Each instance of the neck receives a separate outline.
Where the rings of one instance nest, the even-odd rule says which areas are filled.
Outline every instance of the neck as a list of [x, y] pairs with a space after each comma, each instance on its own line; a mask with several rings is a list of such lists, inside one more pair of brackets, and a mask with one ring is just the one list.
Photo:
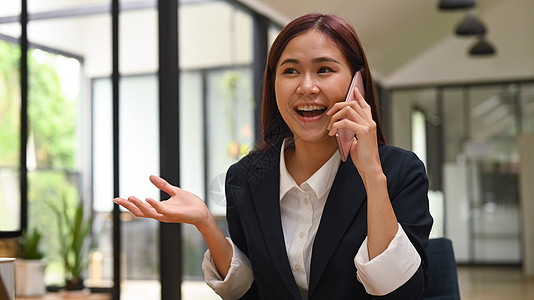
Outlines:
[[285, 152], [286, 167], [298, 185], [299, 185], [308, 179], [328, 161], [337, 150], [337, 146], [336, 142], [329, 138], [327, 138], [318, 142], [307, 142], [300, 139], [295, 140], [295, 147], [286, 151]]

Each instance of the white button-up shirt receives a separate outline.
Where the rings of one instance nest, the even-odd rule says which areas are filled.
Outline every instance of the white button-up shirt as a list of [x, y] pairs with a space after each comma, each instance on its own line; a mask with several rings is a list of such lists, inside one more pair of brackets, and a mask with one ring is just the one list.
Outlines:
[[[285, 141], [281, 148], [280, 171], [280, 209], [285, 245], [292, 272], [303, 299], [307, 298], [313, 244], [328, 195], [341, 161], [338, 151], [317, 171], [307, 180], [298, 186], [287, 170], [284, 157]], [[419, 267], [421, 259], [415, 248], [411, 243], [399, 224], [397, 233], [386, 250], [369, 262], [366, 238], [360, 247], [354, 261], [357, 271], [357, 279], [362, 283], [369, 294], [376, 295], [384, 295], [393, 291], [409, 280]], [[208, 250], [205, 254], [202, 266], [207, 284], [224, 299], [238, 299], [249, 289], [254, 279], [249, 259], [229, 239], [234, 251], [230, 269], [224, 280], [219, 274]]]
[[289, 173], [286, 167], [284, 155], [284, 150], [282, 150], [280, 164], [280, 206], [282, 225], [284, 233], [284, 239], [289, 261], [294, 277], [303, 299], [307, 299], [307, 295], [311, 262], [311, 258], [313, 245], [327, 197], [340, 164], [340, 154], [336, 151], [334, 155], [317, 171], [308, 179], [299, 186]]

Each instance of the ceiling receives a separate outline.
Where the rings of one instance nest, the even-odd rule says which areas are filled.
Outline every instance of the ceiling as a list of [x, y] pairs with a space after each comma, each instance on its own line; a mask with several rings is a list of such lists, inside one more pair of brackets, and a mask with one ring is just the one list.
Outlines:
[[477, 16], [484, 22], [488, 30], [487, 39], [497, 48], [497, 54], [490, 57], [472, 57], [468, 55], [469, 48], [476, 42], [477, 37], [458, 37], [454, 35], [455, 28], [466, 15], [466, 11], [438, 11], [438, 0], [407, 0], [401, 1], [377, 0], [239, 0], [247, 5], [261, 12], [282, 24], [296, 17], [309, 12], [317, 12], [337, 14], [351, 22], [355, 28], [363, 44], [376, 79], [386, 86], [398, 86], [436, 84], [460, 84], [468, 82], [476, 82], [518, 80], [534, 80], [534, 19], [530, 15], [534, 10], [534, 0], [478, 0], [476, 10]]

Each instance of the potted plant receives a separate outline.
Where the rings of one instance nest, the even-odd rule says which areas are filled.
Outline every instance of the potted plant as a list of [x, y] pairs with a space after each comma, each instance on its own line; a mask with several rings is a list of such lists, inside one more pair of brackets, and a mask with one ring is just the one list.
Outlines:
[[65, 290], [72, 291], [84, 290], [83, 276], [88, 264], [88, 243], [87, 238], [91, 231], [91, 219], [85, 217], [83, 203], [81, 201], [73, 208], [69, 206], [65, 197], [62, 197], [61, 207], [48, 203], [56, 216], [58, 229], [59, 247], [59, 254], [62, 259], [65, 272]]
[[46, 263], [44, 259], [44, 254], [40, 248], [40, 243], [42, 236], [41, 232], [35, 228], [32, 230], [25, 230], [19, 240], [19, 253], [18, 258], [15, 262], [15, 286], [16, 294], [20, 296], [30, 297], [43, 295], [46, 291], [45, 280]]

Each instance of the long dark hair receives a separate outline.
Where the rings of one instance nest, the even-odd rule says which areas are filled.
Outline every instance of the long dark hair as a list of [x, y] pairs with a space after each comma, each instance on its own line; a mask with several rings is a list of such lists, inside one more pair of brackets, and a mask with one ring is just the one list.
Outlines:
[[328, 37], [336, 43], [347, 60], [354, 75], [356, 71], [361, 70], [365, 89], [365, 99], [371, 107], [372, 115], [373, 119], [377, 125], [377, 139], [379, 144], [386, 144], [385, 137], [383, 133], [376, 101], [376, 96], [373, 82], [367, 60], [360, 42], [354, 29], [346, 20], [334, 15], [327, 15], [315, 13], [311, 13], [300, 17], [292, 21], [282, 30], [273, 43], [268, 54], [264, 76], [264, 81], [262, 107], [262, 128], [263, 142], [256, 146], [257, 151], [267, 150], [272, 146], [281, 142], [284, 138], [292, 136], [292, 133], [283, 119], [277, 106], [275, 94], [275, 77], [277, 64], [288, 42], [295, 37], [312, 29], [317, 30]]

